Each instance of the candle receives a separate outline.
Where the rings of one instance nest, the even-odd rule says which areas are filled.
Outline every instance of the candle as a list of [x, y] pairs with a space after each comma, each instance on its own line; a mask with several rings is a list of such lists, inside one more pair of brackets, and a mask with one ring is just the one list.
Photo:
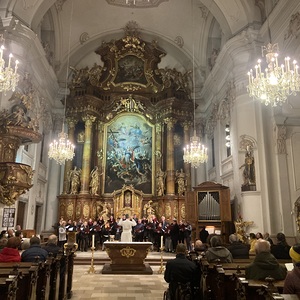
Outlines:
[[161, 236], [161, 246], [159, 247], [163, 248], [163, 236]]
[[95, 236], [96, 235], [92, 235], [92, 248], [94, 248]]

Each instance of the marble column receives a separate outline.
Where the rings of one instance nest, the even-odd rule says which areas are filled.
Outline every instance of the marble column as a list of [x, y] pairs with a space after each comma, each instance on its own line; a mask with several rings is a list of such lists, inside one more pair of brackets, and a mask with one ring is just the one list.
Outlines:
[[[65, 163], [64, 175], [63, 194], [68, 194], [70, 189], [70, 183], [68, 179], [68, 174], [71, 169], [72, 169], [73, 161], [74, 160], [67, 160]], [[67, 118], [68, 130], [68, 138], [70, 142], [74, 145], [75, 145], [75, 126], [77, 122], [75, 119], [71, 118]]]
[[166, 169], [167, 174], [166, 181], [166, 194], [169, 195], [175, 195], [175, 173], [174, 166], [175, 168], [174, 157], [174, 139], [173, 141], [174, 133], [174, 125], [177, 121], [173, 118], [168, 118], [164, 120], [167, 125], [167, 146], [166, 161], [166, 165], [167, 171]]
[[82, 167], [81, 183], [81, 187], [80, 194], [88, 194], [89, 192], [89, 184], [91, 168], [91, 152], [92, 130], [92, 125], [96, 118], [95, 116], [89, 115], [87, 114], [82, 118], [85, 123], [85, 138], [83, 150]]
[[[192, 123], [193, 122], [186, 121], [183, 123], [184, 133], [184, 142], [183, 140], [184, 145], [183, 145], [184, 147], [190, 143], [190, 130]], [[184, 163], [184, 172], [186, 175], [186, 185], [187, 185], [186, 189], [187, 191], [191, 191], [191, 167], [189, 163]]]

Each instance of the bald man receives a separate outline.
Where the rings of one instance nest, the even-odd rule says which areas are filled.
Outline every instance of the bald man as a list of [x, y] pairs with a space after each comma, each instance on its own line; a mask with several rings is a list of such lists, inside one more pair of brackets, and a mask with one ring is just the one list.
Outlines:
[[56, 257], [58, 253], [61, 249], [57, 244], [58, 243], [58, 239], [56, 235], [53, 234], [48, 237], [47, 245], [43, 248], [49, 253], [52, 253], [53, 256]]

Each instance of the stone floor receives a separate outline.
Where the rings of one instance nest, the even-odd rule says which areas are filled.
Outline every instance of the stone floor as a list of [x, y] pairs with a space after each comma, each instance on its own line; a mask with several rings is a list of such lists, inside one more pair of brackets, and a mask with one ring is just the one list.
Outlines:
[[[113, 275], [101, 274], [101, 272], [103, 265], [94, 265], [95, 273], [89, 273], [91, 265], [74, 265], [73, 285], [72, 292], [73, 290], [72, 300], [86, 300], [90, 299], [113, 300], [127, 300], [144, 299], [159, 300], [163, 299], [163, 294], [169, 285], [164, 281], [163, 274], [159, 274], [160, 265], [155, 265], [151, 266], [153, 273], [152, 275]], [[86, 258], [91, 257], [91, 252], [77, 252], [77, 256], [80, 257], [85, 256]], [[106, 256], [106, 251], [96, 251], [94, 257], [102, 257]], [[148, 256], [150, 258], [160, 258], [160, 253], [151, 252]], [[168, 259], [175, 257], [175, 255], [167, 253], [163, 255]]]

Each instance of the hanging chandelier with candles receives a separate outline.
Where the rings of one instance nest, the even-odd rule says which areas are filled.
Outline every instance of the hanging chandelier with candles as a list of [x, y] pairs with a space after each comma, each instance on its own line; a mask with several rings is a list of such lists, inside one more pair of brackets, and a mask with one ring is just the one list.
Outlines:
[[64, 128], [61, 133], [58, 134], [58, 140], [59, 141], [55, 140], [50, 144], [49, 149], [48, 156], [50, 159], [54, 159], [57, 163], [61, 165], [65, 163], [65, 161], [70, 160], [72, 160], [75, 154], [74, 151], [75, 147], [68, 139], [67, 140], [68, 136], [64, 131], [63, 132]]
[[[193, 77], [192, 81], [194, 98], [193, 104], [194, 116], [194, 133], [192, 137], [190, 139], [190, 144], [186, 145], [186, 147], [184, 147], [184, 153], [183, 157], [184, 163], [190, 163], [192, 167], [196, 168], [198, 167], [203, 163], [207, 162], [208, 158], [207, 149], [204, 145], [200, 143], [200, 139], [196, 134], [196, 125], [195, 110], [196, 104], [195, 97], [196, 99], [195, 86], [195, 60], [194, 41], [193, 44], [193, 73], [192, 71]], [[191, 1], [192, 5], [192, 13], [193, 11], [193, 0]]]
[[255, 66], [255, 72], [251, 69], [248, 73], [249, 82], [247, 89], [250, 96], [259, 100], [266, 105], [270, 105], [273, 107], [280, 105], [287, 101], [287, 97], [291, 95], [296, 95], [296, 93], [300, 91], [300, 79], [297, 62], [295, 60], [291, 61], [290, 57], [285, 57], [284, 62], [285, 63], [279, 64], [278, 59], [278, 44], [272, 44], [270, 43], [266, 46], [262, 47], [262, 56], [266, 56], [266, 62], [267, 66], [263, 72], [260, 58]]
[[13, 62], [12, 59], [13, 55], [9, 54], [8, 62], [7, 64], [4, 58], [4, 52], [5, 48], [3, 44], [4, 44], [4, 41], [3, 35], [0, 35], [0, 42], [2, 42], [3, 43], [0, 47], [0, 92], [4, 92], [5, 93], [10, 90], [14, 91], [18, 83], [19, 79], [19, 74], [17, 73], [19, 61], [15, 59], [14, 65], [14, 69], [12, 66]]
[[[75, 155], [75, 147], [68, 139], [68, 135], [64, 132], [65, 116], [66, 114], [67, 94], [65, 91], [64, 104], [64, 113], [62, 125], [62, 129], [61, 133], [58, 134], [58, 140], [54, 140], [49, 146], [49, 148], [48, 155], [49, 159], [54, 159], [58, 164], [62, 165], [68, 160], [72, 160]], [[70, 54], [71, 32], [71, 28], [73, 13], [73, 1], [72, 4], [70, 23], [69, 36], [68, 55], [67, 61], [66, 80], [66, 90], [67, 91], [68, 85], [69, 66], [70, 58]]]
[[194, 134], [190, 139], [190, 144], [188, 145], [184, 148], [184, 152], [183, 159], [185, 163], [190, 163], [192, 167], [196, 168], [200, 166], [200, 164], [207, 162], [208, 158], [207, 149], [204, 145], [200, 143], [200, 138], [196, 136], [196, 131], [194, 128]]

